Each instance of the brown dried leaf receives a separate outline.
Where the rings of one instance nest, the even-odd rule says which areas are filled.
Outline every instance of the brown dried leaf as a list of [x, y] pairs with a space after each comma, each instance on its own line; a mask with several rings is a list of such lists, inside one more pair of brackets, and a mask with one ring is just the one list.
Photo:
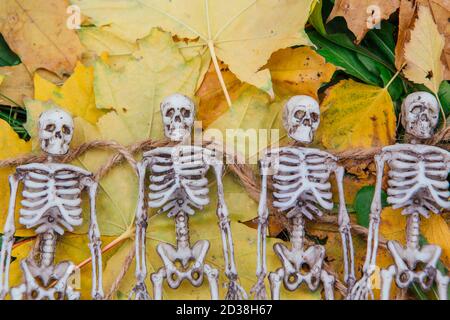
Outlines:
[[332, 11], [328, 19], [328, 22], [338, 16], [342, 16], [346, 19], [348, 27], [354, 34], [358, 43], [363, 39], [365, 35], [370, 29], [381, 21], [381, 19], [388, 19], [390, 15], [398, 9], [400, 4], [399, 0], [336, 0]]
[[20, 65], [9, 67], [0, 67], [0, 75], [4, 76], [4, 80], [0, 85], [0, 105], [6, 105], [14, 107], [18, 105], [23, 105], [23, 98], [32, 98], [34, 93], [33, 86], [33, 81], [30, 74], [24, 65], [20, 63]]
[[419, 5], [430, 8], [433, 18], [438, 28], [438, 32], [445, 36], [445, 47], [441, 59], [445, 67], [444, 74], [444, 80], [450, 80], [450, 26], [449, 22], [450, 16], [450, 0], [418, 0], [414, 1], [406, 0], [401, 0], [399, 18], [399, 29], [397, 45], [395, 51], [397, 69], [400, 69], [405, 62], [404, 51], [405, 45], [409, 42], [411, 35], [411, 30], [413, 30], [417, 15]]
[[77, 61], [81, 58], [82, 46], [76, 34], [75, 30], [71, 30], [67, 27], [66, 23], [69, 16], [66, 12], [69, 5], [68, 0], [2, 0], [0, 3], [0, 32], [12, 50], [19, 55], [22, 61], [30, 73], [42, 68], [52, 71], [61, 77], [65, 74], [70, 74], [73, 70]]

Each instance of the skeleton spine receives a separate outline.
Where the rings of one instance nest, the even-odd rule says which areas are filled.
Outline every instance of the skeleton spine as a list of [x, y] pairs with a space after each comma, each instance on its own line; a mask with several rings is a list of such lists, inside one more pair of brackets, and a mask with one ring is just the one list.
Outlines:
[[410, 215], [409, 216], [407, 222], [407, 246], [413, 248], [419, 248], [420, 226], [420, 217], [419, 213], [414, 213]]
[[178, 248], [188, 248], [190, 247], [190, 243], [188, 226], [189, 218], [188, 214], [185, 213], [181, 211], [176, 215], [175, 219], [176, 235], [177, 244]]
[[43, 233], [39, 234], [36, 244], [35, 250], [35, 256], [36, 260], [40, 265], [42, 267], [48, 267], [52, 265], [54, 261], [57, 237], [53, 230], [50, 230]]
[[291, 218], [292, 229], [290, 234], [290, 238], [292, 245], [293, 249], [299, 250], [303, 250], [303, 245], [305, 233], [303, 214], [299, 214]]

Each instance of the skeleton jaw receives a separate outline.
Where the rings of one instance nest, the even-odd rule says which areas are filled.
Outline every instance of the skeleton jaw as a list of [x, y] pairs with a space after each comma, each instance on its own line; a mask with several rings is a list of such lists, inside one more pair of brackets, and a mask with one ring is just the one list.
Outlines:
[[63, 155], [67, 153], [69, 149], [69, 145], [62, 139], [54, 137], [52, 137], [48, 139], [43, 139], [41, 142], [41, 146], [42, 150], [51, 155]]
[[314, 132], [311, 127], [308, 127], [300, 125], [298, 126], [293, 126], [289, 131], [289, 136], [296, 141], [301, 143], [308, 144], [312, 143], [312, 142], [314, 138]]
[[172, 141], [176, 142], [180, 142], [185, 141], [189, 136], [190, 138], [190, 128], [183, 125], [184, 124], [172, 123], [171, 125], [166, 127], [166, 136]]
[[434, 129], [430, 121], [426, 120], [422, 120], [418, 119], [418, 120], [410, 124], [407, 129], [407, 132], [415, 137], [419, 138], [420, 139], [428, 139], [432, 137]]

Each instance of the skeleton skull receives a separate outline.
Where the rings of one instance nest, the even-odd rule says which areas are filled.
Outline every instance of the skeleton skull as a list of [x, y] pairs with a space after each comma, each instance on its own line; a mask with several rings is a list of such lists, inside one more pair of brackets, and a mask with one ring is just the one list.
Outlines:
[[39, 120], [39, 136], [42, 150], [51, 155], [63, 155], [67, 153], [69, 149], [69, 145], [73, 137], [74, 125], [71, 115], [63, 110], [56, 108], [45, 111], [41, 114]]
[[192, 126], [193, 126], [195, 114], [195, 109], [194, 102], [189, 98], [180, 94], [173, 94], [164, 99], [164, 100], [161, 104], [161, 112], [163, 120], [165, 133], [166, 137], [173, 141], [181, 141], [190, 135]]
[[439, 115], [439, 106], [437, 100], [432, 94], [425, 92], [416, 92], [407, 96], [402, 105], [402, 123], [407, 133], [408, 133], [419, 139], [426, 139], [431, 138], [438, 123]]
[[318, 102], [314, 99], [308, 96], [294, 96], [285, 105], [283, 116], [283, 122], [284, 126], [287, 131], [289, 136], [296, 141], [307, 144], [312, 143], [314, 136], [314, 134], [318, 127], [320, 122], [320, 108]]

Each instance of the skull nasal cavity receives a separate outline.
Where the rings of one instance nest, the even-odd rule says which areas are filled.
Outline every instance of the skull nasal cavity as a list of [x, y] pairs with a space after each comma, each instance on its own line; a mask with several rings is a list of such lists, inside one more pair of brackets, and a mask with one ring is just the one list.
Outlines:
[[181, 117], [178, 115], [176, 115], [174, 119], [175, 122], [181, 122]]
[[311, 125], [311, 121], [310, 118], [307, 118], [303, 120], [303, 124], [307, 126], [310, 126]]
[[56, 131], [55, 137], [58, 138], [62, 138], [62, 136], [60, 131], [58, 131], [57, 133]]
[[422, 113], [420, 119], [423, 121], [428, 121], [428, 116], [427, 115], [423, 113], [423, 115]]

